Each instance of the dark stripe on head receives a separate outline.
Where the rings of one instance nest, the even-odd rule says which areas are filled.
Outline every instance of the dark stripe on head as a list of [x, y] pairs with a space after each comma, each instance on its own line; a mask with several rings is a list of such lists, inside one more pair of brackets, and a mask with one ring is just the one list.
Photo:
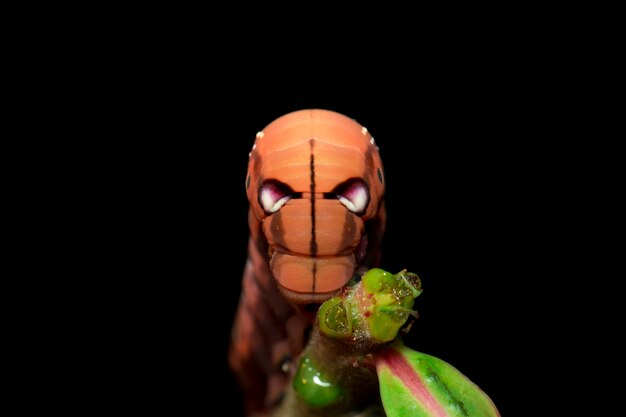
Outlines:
[[[310, 199], [311, 205], [311, 237], [309, 253], [311, 257], [317, 257], [318, 248], [316, 240], [316, 224], [315, 201], [315, 176], [314, 153], [314, 139], [310, 139], [310, 191], [311, 195]], [[316, 281], [316, 261], [313, 262], [312, 277], [312, 292], [315, 293]]]
[[248, 173], [252, 175], [252, 178], [257, 180], [257, 184], [261, 184], [262, 183], [261, 172], [262, 162], [262, 158], [258, 151], [258, 150], [255, 149], [251, 151], [250, 159], [254, 160], [253, 168], [253, 172]]
[[311, 195], [310, 199], [311, 205], [311, 233], [310, 252], [310, 256], [314, 257], [317, 255], [316, 228], [315, 198], [315, 191], [316, 187], [315, 182], [315, 177], [314, 154], [313, 152], [314, 148], [314, 138], [309, 140], [311, 152], [310, 155], [310, 191]]
[[282, 224], [282, 214], [279, 210], [271, 216], [271, 221], [270, 225], [271, 237], [274, 243], [282, 247], [287, 247], [285, 239], [285, 232], [284, 228]]
[[355, 238], [356, 232], [357, 234], [356, 225], [354, 219], [354, 214], [348, 210], [346, 210], [345, 220], [343, 227], [343, 236], [340, 245], [341, 251], [345, 248], [350, 247], [352, 243]]

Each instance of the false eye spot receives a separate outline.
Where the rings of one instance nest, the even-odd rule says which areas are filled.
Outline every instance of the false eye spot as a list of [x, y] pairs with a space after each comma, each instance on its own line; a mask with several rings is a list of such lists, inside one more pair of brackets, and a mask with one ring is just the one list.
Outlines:
[[265, 212], [269, 214], [277, 212], [284, 204], [292, 198], [293, 190], [288, 185], [276, 180], [269, 180], [264, 182], [259, 192], [259, 203]]
[[357, 214], [363, 213], [367, 207], [369, 200], [369, 194], [367, 186], [361, 179], [351, 179], [336, 187], [333, 192], [337, 197], [339, 201], [351, 211]]

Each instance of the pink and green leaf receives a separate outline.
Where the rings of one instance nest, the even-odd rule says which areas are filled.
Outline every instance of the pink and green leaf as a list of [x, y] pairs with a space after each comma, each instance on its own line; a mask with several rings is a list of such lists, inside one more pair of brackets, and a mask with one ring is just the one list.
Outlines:
[[397, 340], [391, 347], [378, 355], [376, 366], [379, 379], [380, 393], [387, 417], [501, 417], [488, 395], [452, 365], [436, 357], [412, 350]]

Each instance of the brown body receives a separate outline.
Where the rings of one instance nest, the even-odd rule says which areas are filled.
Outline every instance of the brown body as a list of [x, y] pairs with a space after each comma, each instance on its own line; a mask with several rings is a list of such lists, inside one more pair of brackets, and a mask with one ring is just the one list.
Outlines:
[[312, 109], [293, 112], [278, 118], [259, 133], [251, 152], [246, 182], [246, 190], [250, 205], [248, 220], [250, 228], [249, 257], [243, 275], [242, 294], [234, 325], [229, 360], [246, 396], [246, 409], [249, 414], [265, 412], [278, 402], [290, 376], [291, 362], [297, 359], [307, 340], [307, 328], [316, 306], [340, 292], [352, 277], [378, 264], [379, 248], [385, 224], [383, 167], [374, 141], [367, 130], [352, 119], [332, 111]]

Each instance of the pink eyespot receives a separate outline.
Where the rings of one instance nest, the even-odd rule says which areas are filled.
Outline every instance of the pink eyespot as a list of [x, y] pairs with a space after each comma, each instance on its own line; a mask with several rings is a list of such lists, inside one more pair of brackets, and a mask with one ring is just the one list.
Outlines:
[[350, 179], [335, 188], [334, 192], [341, 203], [352, 212], [356, 214], [360, 214], [364, 212], [369, 202], [369, 194], [367, 186], [361, 179]]
[[287, 185], [275, 180], [267, 180], [261, 187], [259, 194], [259, 203], [265, 212], [269, 214], [277, 212], [285, 203], [291, 199], [293, 190]]

